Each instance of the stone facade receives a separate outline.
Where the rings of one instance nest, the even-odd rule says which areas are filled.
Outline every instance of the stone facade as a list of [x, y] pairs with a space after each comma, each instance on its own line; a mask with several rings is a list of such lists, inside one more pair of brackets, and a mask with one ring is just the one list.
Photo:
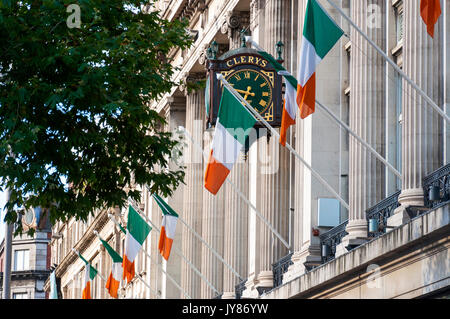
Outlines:
[[[320, 201], [334, 197], [302, 163], [272, 137], [262, 135], [232, 169], [229, 180], [290, 245], [283, 245], [231, 185], [226, 183], [215, 197], [210, 194], [202, 186], [206, 159], [191, 141], [185, 139], [184, 156], [186, 171], [185, 183], [167, 200], [188, 226], [180, 222], [169, 262], [163, 260], [157, 250], [159, 233], [153, 229], [143, 247], [149, 256], [141, 252], [136, 263], [138, 276], [121, 290], [120, 298], [235, 298], [237, 294], [244, 298], [402, 298], [425, 296], [448, 288], [448, 233], [449, 203], [437, 209], [426, 209], [423, 179], [437, 169], [449, 163], [449, 127], [367, 42], [327, 1], [319, 1], [329, 14], [346, 33], [322, 61], [317, 71], [316, 98], [370, 145], [402, 174], [401, 180], [389, 170], [366, 148], [317, 107], [313, 115], [296, 123], [288, 133], [288, 141], [296, 150], [348, 204], [349, 211], [342, 205], [331, 213], [338, 213], [338, 223], [331, 225], [322, 223], [319, 215]], [[166, 19], [189, 18], [189, 30], [197, 34], [194, 44], [186, 51], [174, 50], [170, 56], [179, 70], [174, 75], [174, 81], [198, 81], [206, 78], [206, 50], [214, 39], [219, 45], [219, 55], [241, 46], [240, 30], [244, 30], [269, 53], [275, 54], [275, 43], [284, 42], [283, 64], [293, 75], [297, 74], [302, 31], [307, 0], [159, 0], [156, 5]], [[443, 1], [443, 13], [437, 25], [434, 39], [429, 38], [419, 15], [419, 1], [385, 0], [346, 0], [334, 2], [439, 105], [447, 108], [450, 95], [450, 53], [447, 34], [450, 29], [450, 3]], [[85, 224], [73, 221], [53, 226], [52, 261], [58, 265], [57, 271], [65, 298], [80, 298], [84, 265], [70, 249], [74, 246], [97, 267], [106, 279], [112, 264], [92, 232], [96, 230], [122, 254], [124, 237], [107, 217], [108, 211], [125, 226], [127, 208], [99, 212]], [[204, 90], [188, 91], [182, 87], [174, 87], [170, 93], [148, 105], [166, 118], [168, 132], [183, 125], [203, 151], [208, 153], [213, 131], [206, 127]], [[386, 221], [390, 232], [378, 238], [370, 237], [366, 210], [400, 190], [399, 204]], [[335, 259], [324, 264], [322, 235], [344, 221], [345, 235], [333, 249]], [[160, 228], [162, 214], [145, 187], [142, 191], [141, 210]], [[293, 254], [290, 263], [283, 271], [282, 283], [275, 285], [274, 264], [289, 253]], [[93, 298], [108, 298], [102, 278], [96, 277], [93, 288]], [[412, 220], [409, 211], [412, 206], [427, 213]], [[383, 281], [379, 290], [378, 282], [366, 281], [375, 271]], [[175, 157], [169, 165], [177, 165]], [[235, 291], [238, 283], [243, 290]]]
[[[50, 273], [50, 245], [51, 232], [49, 228], [47, 231], [37, 231], [33, 237], [25, 235], [14, 237], [12, 241], [12, 263], [11, 265], [10, 298], [31, 299], [46, 299], [46, 292], [44, 289], [44, 285]], [[5, 241], [3, 240], [0, 246], [0, 271], [1, 275], [0, 282], [0, 296], [3, 296], [3, 275], [4, 265]]]

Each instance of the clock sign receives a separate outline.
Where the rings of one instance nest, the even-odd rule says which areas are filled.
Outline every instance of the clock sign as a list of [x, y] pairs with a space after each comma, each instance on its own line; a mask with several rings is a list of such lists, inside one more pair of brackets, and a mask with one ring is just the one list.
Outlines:
[[[216, 74], [220, 72], [230, 84], [268, 123], [274, 127], [280, 127], [282, 114], [282, 79], [268, 61], [263, 58], [256, 50], [244, 47], [228, 52], [216, 60], [208, 60], [208, 80], [210, 84], [207, 86], [209, 99], [207, 102], [211, 107], [207, 115], [207, 128], [211, 127], [215, 124], [223, 88], [222, 83], [217, 79]], [[258, 123], [257, 126], [263, 127], [263, 123]]]

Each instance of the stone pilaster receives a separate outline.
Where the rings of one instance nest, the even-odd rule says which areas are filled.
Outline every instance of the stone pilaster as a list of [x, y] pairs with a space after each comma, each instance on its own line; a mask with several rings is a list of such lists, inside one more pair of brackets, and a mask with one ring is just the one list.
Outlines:
[[[170, 170], [179, 170], [181, 165], [184, 165], [183, 158], [178, 156], [177, 151], [182, 149], [185, 138], [177, 132], [178, 126], [186, 126], [186, 97], [171, 96], [168, 100], [165, 110], [165, 116], [167, 123], [165, 130], [173, 134], [172, 138], [181, 142], [170, 157], [169, 166]], [[181, 266], [184, 262], [182, 258], [173, 249], [167, 263], [162, 257], [158, 256], [166, 270], [179, 284], [181, 280]], [[183, 217], [183, 200], [185, 187], [181, 185], [173, 192], [172, 196], [165, 199], [170, 206]], [[161, 290], [165, 298], [179, 298], [181, 292], [164, 273], [160, 272], [161, 278]], [[177, 248], [181, 250], [182, 241], [182, 235], [184, 226], [179, 221], [176, 231], [173, 245]], [[159, 207], [151, 196], [148, 197], [149, 201], [153, 201], [151, 207], [157, 211], [157, 217], [161, 226], [162, 214]], [[154, 242], [158, 243], [159, 238]], [[153, 247], [153, 251], [158, 248]], [[151, 293], [152, 297], [156, 297]], [[152, 215], [152, 220], [155, 220]]]
[[[224, 227], [225, 227], [224, 238], [224, 259], [240, 274], [246, 274], [248, 271], [247, 263], [248, 253], [248, 205], [236, 192], [228, 183], [225, 186], [226, 197]], [[230, 173], [229, 179], [248, 199], [249, 195], [249, 165], [247, 155], [241, 154]], [[235, 275], [230, 269], [224, 267], [224, 295], [222, 298], [229, 296], [234, 296], [235, 286], [239, 283], [239, 279]]]
[[[203, 156], [190, 141], [186, 141], [187, 145], [184, 153], [186, 170], [185, 179], [185, 187], [182, 216], [186, 223], [192, 227], [197, 233], [201, 234], [202, 230], [203, 183]], [[200, 90], [198, 91], [186, 92], [186, 128], [194, 140], [203, 148], [203, 138], [205, 115], [204, 92]], [[200, 270], [201, 267], [201, 243], [192, 233], [187, 227], [183, 227], [183, 234], [182, 251], [185, 257]], [[181, 287], [193, 298], [200, 298], [200, 277], [192, 270], [188, 264], [184, 262], [181, 267]], [[180, 298], [184, 298], [183, 294]]]
[[[224, 246], [225, 242], [224, 237], [225, 193], [224, 185], [215, 196], [203, 187], [202, 230], [201, 236], [219, 255], [223, 256]], [[211, 251], [206, 245], [202, 244], [201, 250], [202, 254], [201, 265], [201, 273], [220, 293], [223, 289], [223, 285], [224, 265]], [[201, 299], [209, 299], [215, 297], [215, 293], [204, 280], [202, 280], [201, 289]], [[204, 146], [207, 153], [210, 150], [213, 136], [213, 131], [206, 131], [204, 134]], [[205, 159], [203, 171], [206, 171], [207, 162]]]
[[[350, 128], [359, 136], [373, 147], [383, 156], [385, 151], [385, 114], [386, 92], [384, 88], [385, 76], [385, 61], [356, 30], [352, 29], [350, 33], [350, 39], [352, 44], [351, 59], [350, 94]], [[385, 188], [385, 171], [384, 166], [369, 150], [353, 137], [349, 138], [349, 222], [346, 228], [348, 235], [343, 238], [342, 242], [337, 249], [337, 256], [346, 252], [345, 247], [359, 245], [367, 239], [367, 224], [365, 211], [384, 198]], [[384, 27], [375, 25], [367, 17], [367, 4], [360, 1], [351, 1], [351, 18], [379, 47], [383, 47], [385, 43], [385, 36]], [[381, 12], [385, 12], [385, 1], [379, 0], [372, 3], [380, 8]]]
[[[287, 240], [288, 236], [289, 204], [289, 165], [290, 153], [285, 147], [281, 146], [276, 138], [263, 136], [258, 141], [258, 159], [262, 164], [257, 172], [261, 175], [261, 191], [258, 198], [260, 212], [275, 229]], [[256, 263], [255, 282], [255, 287], [260, 293], [273, 287], [273, 281], [272, 264], [289, 252], [284, 245], [261, 220], [257, 217], [257, 247], [256, 252], [258, 256]], [[276, 57], [276, 43], [281, 40], [285, 45], [285, 49], [289, 47], [291, 14], [290, 9], [290, 1], [273, 0], [266, 3], [264, 11], [264, 34], [260, 34], [260, 43], [266, 51]], [[288, 61], [284, 62], [289, 65]]]
[[[313, 233], [312, 229], [318, 229], [318, 198], [333, 198], [332, 194], [315, 178], [309, 170], [296, 159], [294, 163], [295, 169], [295, 194], [293, 199], [294, 207], [292, 230], [293, 235], [292, 242], [293, 249], [292, 264], [283, 276], [283, 283], [303, 274], [309, 268], [320, 264], [322, 260], [320, 249], [320, 238]], [[339, 134], [340, 130], [336, 123], [330, 120], [317, 106], [315, 113], [303, 120], [297, 118], [295, 126], [295, 149], [322, 177], [333, 188], [340, 194], [340, 169], [343, 151]], [[340, 98], [343, 91], [341, 86], [343, 82], [341, 69], [343, 49], [339, 41], [319, 65], [317, 70], [316, 87], [316, 99], [326, 106], [335, 114], [341, 114], [342, 105]], [[307, 1], [298, 1], [297, 5], [298, 33], [299, 40], [296, 50], [298, 58], [301, 48], [301, 37], [306, 9]], [[339, 14], [325, 2], [323, 6], [334, 20], [339, 22]], [[297, 66], [293, 61], [290, 65]], [[293, 70], [294, 74], [298, 70]]]
[[[425, 176], [442, 165], [443, 150], [442, 119], [427, 103], [404, 79], [402, 97], [402, 189], [399, 199], [400, 206], [387, 222], [391, 226], [398, 226], [410, 219], [405, 209], [411, 206], [424, 206], [424, 193], [422, 181]], [[432, 99], [439, 105], [443, 105], [443, 83], [438, 71], [443, 69], [442, 48], [443, 39], [442, 28], [442, 15], [435, 27], [434, 39], [429, 36], [420, 15], [420, 1], [404, 1], [404, 29], [403, 68], [405, 73]]]

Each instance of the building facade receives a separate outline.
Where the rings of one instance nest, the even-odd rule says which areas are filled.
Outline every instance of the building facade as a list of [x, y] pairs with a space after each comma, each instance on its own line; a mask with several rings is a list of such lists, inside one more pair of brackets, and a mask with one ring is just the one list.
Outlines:
[[[52, 233], [50, 227], [35, 233], [34, 238], [27, 235], [17, 236], [12, 239], [12, 263], [11, 265], [10, 298], [15, 299], [46, 299], [47, 295], [44, 289], [44, 285], [50, 274], [50, 242]], [[3, 297], [3, 280], [5, 245], [5, 240], [3, 240], [0, 245], [0, 296]]]
[[[214, 197], [204, 188], [203, 178], [209, 151], [214, 130], [206, 126], [205, 89], [191, 90], [188, 83], [205, 83], [209, 60], [208, 49], [216, 40], [218, 59], [229, 51], [242, 48], [242, 30], [274, 57], [278, 54], [276, 45], [280, 40], [284, 45], [282, 54], [283, 66], [295, 76], [297, 72], [307, 0], [161, 0], [154, 5], [165, 19], [187, 18], [195, 41], [188, 50], [174, 50], [169, 58], [178, 69], [173, 80], [184, 83], [158, 101], [150, 101], [149, 106], [165, 117], [168, 124], [162, 129], [182, 135], [179, 128], [183, 126], [192, 139], [184, 138], [183, 159], [172, 157], [171, 168], [183, 163], [186, 168], [185, 185], [180, 186], [166, 201], [180, 216], [169, 262], [162, 259], [157, 249], [162, 217], [161, 211], [144, 186], [138, 209], [147, 217], [153, 227], [135, 264], [138, 277], [120, 290], [120, 298], [405, 298], [429, 296], [448, 296], [450, 279], [449, 245], [450, 155], [450, 125], [428, 104], [327, 0], [318, 0], [345, 33], [317, 68], [316, 100], [371, 146], [372, 151], [344, 129], [318, 105], [314, 114], [296, 123], [288, 132], [288, 142], [296, 151], [348, 205], [342, 205], [315, 175], [272, 136], [263, 133], [230, 171], [229, 179]], [[331, 0], [447, 114], [450, 100], [450, 2], [441, 0], [442, 14], [436, 25], [434, 38], [430, 37], [420, 16], [420, 1], [384, 0]], [[54, 225], [51, 246], [52, 263], [58, 264], [56, 275], [61, 278], [63, 298], [80, 298], [85, 265], [70, 248], [78, 249], [106, 279], [111, 269], [111, 260], [94, 234], [94, 229], [123, 255], [124, 238], [110, 217], [125, 225], [127, 211], [126, 207], [99, 212], [86, 223], [72, 220]], [[98, 275], [93, 284], [93, 298], [109, 298], [102, 278]], [[389, 168], [375, 156], [375, 152], [394, 168]]]

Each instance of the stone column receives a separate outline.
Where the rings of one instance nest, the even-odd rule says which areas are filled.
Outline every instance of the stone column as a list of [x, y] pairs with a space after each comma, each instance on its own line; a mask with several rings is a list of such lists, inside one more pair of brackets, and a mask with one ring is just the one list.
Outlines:
[[[202, 230], [201, 236], [219, 255], [223, 256], [224, 246], [225, 243], [224, 238], [225, 192], [225, 186], [224, 184], [215, 196], [203, 187]], [[201, 261], [201, 272], [205, 277], [219, 292], [223, 292], [223, 287], [224, 265], [211, 251], [206, 245], [202, 244], [201, 249], [202, 258]], [[201, 299], [209, 299], [215, 297], [215, 293], [203, 279], [201, 285]], [[208, 154], [211, 146], [214, 131], [210, 130], [204, 132], [204, 148]], [[207, 161], [205, 158], [203, 171], [206, 171]]]
[[[225, 200], [224, 228], [224, 239], [223, 256], [224, 260], [240, 274], [246, 274], [248, 270], [247, 264], [248, 252], [248, 206], [228, 183], [223, 185], [226, 201]], [[241, 30], [248, 27], [250, 19], [250, 13], [247, 11], [234, 11], [227, 16], [226, 22], [222, 27], [222, 32], [228, 35], [231, 50], [241, 47]], [[248, 198], [249, 194], [249, 173], [248, 156], [242, 154], [234, 165], [228, 177], [233, 184]], [[239, 282], [239, 278], [227, 267], [223, 265], [223, 290], [222, 299], [235, 299], [235, 287]]]
[[[283, 283], [301, 275], [309, 268], [320, 264], [322, 260], [320, 249], [320, 238], [313, 233], [312, 229], [318, 229], [318, 198], [333, 198], [332, 194], [324, 187], [298, 159], [294, 159], [295, 173], [294, 218], [292, 227], [293, 237], [293, 247], [292, 264], [283, 276]], [[341, 194], [340, 183], [340, 167], [345, 151], [341, 146], [340, 135], [341, 130], [335, 122], [329, 119], [320, 108], [316, 107], [315, 113], [303, 120], [297, 117], [295, 128], [295, 149], [322, 177], [332, 187]], [[318, 66], [316, 82], [316, 99], [326, 106], [335, 114], [342, 113], [341, 97], [343, 91], [342, 85], [346, 76], [341, 71], [345, 52], [340, 40]], [[296, 55], [298, 59], [301, 49], [301, 36], [303, 29], [307, 1], [298, 1], [297, 7], [298, 41]], [[325, 1], [322, 5], [331, 17], [339, 23], [339, 14]], [[344, 213], [341, 206], [341, 215]], [[320, 228], [321, 232], [326, 230]], [[298, 70], [294, 70], [295, 75]]]
[[[384, 60], [356, 30], [351, 29], [350, 36], [352, 45], [350, 67], [351, 71], [350, 82], [350, 128], [359, 136], [374, 148], [384, 157], [385, 149], [385, 114], [386, 92], [384, 88], [385, 77], [384, 73], [385, 65]], [[365, 211], [384, 198], [385, 188], [385, 172], [384, 165], [363, 145], [351, 136], [349, 140], [349, 221], [346, 228], [347, 234], [337, 248], [336, 257], [348, 251], [344, 247], [360, 245], [367, 240], [367, 223]], [[372, 20], [368, 19], [367, 4], [361, 1], [351, 1], [351, 18], [368, 36], [375, 43], [380, 47], [385, 46], [384, 22], [377, 26]], [[382, 13], [386, 11], [384, 0], [378, 0], [372, 3], [380, 8]]]
[[[257, 171], [261, 176], [261, 191], [258, 198], [260, 212], [287, 241], [288, 236], [289, 204], [289, 166], [290, 152], [284, 147], [280, 145], [278, 140], [274, 136], [264, 137], [258, 139], [258, 159], [261, 164]], [[255, 253], [259, 255], [256, 264], [256, 275], [254, 280], [255, 288], [261, 293], [273, 287], [273, 281], [272, 264], [283, 256], [289, 251], [263, 222], [257, 217], [257, 248]], [[285, 45], [286, 52], [290, 52], [290, 24], [291, 18], [290, 1], [273, 0], [266, 3], [264, 19], [264, 34], [260, 36], [260, 43], [266, 51], [276, 57], [276, 43], [281, 40]], [[285, 54], [285, 64], [289, 66], [288, 58], [290, 54]]]
[[[427, 103], [407, 82], [403, 79], [402, 108], [402, 117], [403, 121], [402, 132], [402, 189], [399, 199], [400, 206], [387, 222], [389, 226], [399, 226], [410, 219], [405, 209], [410, 206], [424, 206], [424, 193], [422, 182], [424, 177], [442, 165], [443, 150], [442, 119]], [[439, 105], [443, 105], [443, 86], [442, 77], [440, 73], [443, 68], [442, 49], [443, 38], [442, 29], [442, 15], [435, 27], [434, 39], [429, 36], [420, 15], [420, 1], [404, 1], [404, 29], [403, 68], [405, 73], [432, 99]]]
[[[445, 21], [443, 30], [446, 35], [445, 38], [445, 43], [443, 40], [444, 50], [444, 54], [443, 52], [444, 60], [444, 102], [446, 114], [450, 114], [450, 35], [450, 1], [444, 1], [443, 10], [445, 14]], [[444, 132], [444, 163], [450, 163], [450, 124], [447, 123]]]
[[[186, 126], [186, 98], [173, 96], [168, 99], [168, 102], [165, 111], [165, 116], [167, 123], [165, 130], [172, 133], [175, 140], [179, 140], [184, 137], [178, 135], [176, 132], [179, 126]], [[169, 260], [165, 261], [162, 257], [158, 256], [165, 268], [165, 271], [168, 273], [179, 283], [181, 279], [181, 265], [186, 262], [172, 249]], [[173, 193], [171, 197], [165, 199], [168, 204], [179, 214], [184, 218], [183, 213], [183, 200], [185, 187], [181, 184]], [[179, 298], [180, 291], [167, 276], [160, 272], [161, 280], [164, 279], [165, 297], [170, 299], [175, 298]], [[182, 234], [185, 227], [181, 222], [178, 222], [173, 245], [181, 250], [183, 239]], [[169, 160], [169, 168], [172, 170], [178, 170], [183, 163], [183, 158], [178, 157], [175, 150]], [[158, 208], [158, 217], [159, 225], [161, 225], [162, 219], [162, 214], [158, 206], [152, 197], [148, 197], [150, 201], [153, 201], [151, 207]], [[183, 144], [181, 144], [177, 149], [181, 148]], [[158, 250], [155, 246], [154, 249]]]
[[[185, 156], [185, 164], [186, 168], [183, 204], [183, 209], [180, 215], [198, 234], [202, 233], [203, 180], [203, 156], [190, 141], [186, 141], [187, 146], [184, 152]], [[186, 128], [194, 140], [203, 148], [203, 138], [205, 115], [204, 91], [200, 90], [186, 93]], [[199, 269], [201, 268], [201, 243], [192, 233], [187, 227], [183, 227], [182, 241], [182, 252], [187, 259]], [[186, 262], [183, 262], [181, 268], [181, 287], [189, 294], [191, 298], [200, 298], [200, 278], [190, 267]], [[188, 79], [199, 79], [204, 74], [193, 77], [191, 74]], [[180, 298], [184, 298], [183, 293]]]
[[[247, 274], [248, 270], [247, 264], [248, 252], [248, 206], [228, 183], [225, 187], [226, 196], [224, 225], [225, 229], [224, 238], [224, 259], [241, 275]], [[230, 173], [229, 178], [232, 183], [249, 199], [249, 170], [248, 155], [241, 154]], [[224, 271], [224, 286], [222, 299], [235, 298], [235, 287], [239, 282], [239, 278], [229, 269], [225, 266]]]

